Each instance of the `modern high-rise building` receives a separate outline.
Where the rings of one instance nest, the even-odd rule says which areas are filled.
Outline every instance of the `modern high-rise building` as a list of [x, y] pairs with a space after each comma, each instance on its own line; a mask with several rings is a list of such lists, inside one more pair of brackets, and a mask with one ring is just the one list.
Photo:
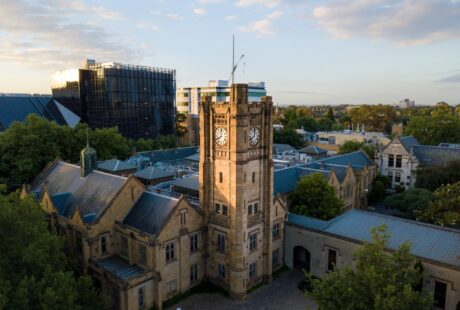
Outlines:
[[176, 111], [175, 104], [175, 70], [141, 66], [136, 66], [117, 63], [97, 63], [93, 60], [85, 60], [80, 69], [73, 69], [57, 72], [52, 75], [52, 97], [81, 117], [82, 121], [87, 123], [91, 128], [113, 127], [117, 126], [121, 134], [126, 137], [135, 139], [144, 138], [154, 138], [160, 135], [175, 134], [175, 115]]
[[[230, 103], [230, 87], [228, 81], [224, 80], [210, 80], [207, 87], [192, 87], [178, 88], [176, 92], [176, 104], [178, 113], [198, 115], [199, 113], [201, 97], [210, 96], [214, 102], [223, 102]], [[257, 83], [248, 83], [248, 102], [260, 102], [262, 97], [266, 95], [265, 82], [259, 82]]]

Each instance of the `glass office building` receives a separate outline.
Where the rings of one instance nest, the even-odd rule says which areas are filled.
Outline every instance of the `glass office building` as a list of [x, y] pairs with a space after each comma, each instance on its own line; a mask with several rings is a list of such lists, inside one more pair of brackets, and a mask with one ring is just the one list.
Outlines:
[[117, 63], [97, 63], [91, 60], [87, 60], [80, 69], [73, 69], [54, 73], [52, 77], [52, 91], [53, 97], [75, 113], [92, 128], [111, 127], [117, 126], [121, 134], [126, 137], [135, 139], [144, 138], [154, 138], [160, 135], [175, 134], [175, 70], [121, 64]]

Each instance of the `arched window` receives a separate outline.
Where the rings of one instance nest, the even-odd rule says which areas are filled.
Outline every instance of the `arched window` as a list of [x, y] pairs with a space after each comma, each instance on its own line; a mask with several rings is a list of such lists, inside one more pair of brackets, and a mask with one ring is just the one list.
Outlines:
[[104, 236], [102, 237], [101, 238], [101, 253], [104, 254], [107, 252], [107, 241], [105, 236]]

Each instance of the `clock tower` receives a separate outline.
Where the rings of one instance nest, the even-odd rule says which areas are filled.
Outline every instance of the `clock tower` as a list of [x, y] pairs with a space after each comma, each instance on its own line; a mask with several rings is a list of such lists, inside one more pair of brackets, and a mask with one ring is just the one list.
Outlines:
[[236, 298], [245, 298], [247, 291], [253, 286], [263, 281], [268, 282], [272, 277], [273, 264], [282, 259], [282, 242], [276, 239], [281, 239], [283, 220], [277, 221], [278, 212], [281, 217], [285, 216], [284, 208], [279, 212], [273, 197], [273, 164], [272, 160], [273, 108], [271, 97], [262, 97], [261, 102], [248, 103], [248, 86], [244, 84], [232, 84], [230, 95], [230, 102], [211, 102], [210, 97], [202, 99], [200, 114], [200, 206], [204, 213], [207, 241], [206, 272], [209, 280], [229, 291], [230, 296]]

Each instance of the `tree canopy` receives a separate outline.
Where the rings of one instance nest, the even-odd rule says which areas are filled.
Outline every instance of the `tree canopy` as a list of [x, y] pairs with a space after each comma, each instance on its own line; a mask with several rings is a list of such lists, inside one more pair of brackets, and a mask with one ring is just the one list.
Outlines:
[[435, 200], [429, 204], [423, 213], [420, 219], [427, 222], [449, 227], [460, 228], [460, 181], [455, 183], [442, 186], [434, 192]]
[[32, 198], [20, 199], [16, 192], [8, 196], [0, 195], [0, 258], [0, 308], [9, 309], [102, 309], [102, 303], [98, 294], [91, 285], [91, 280], [86, 277], [76, 278], [63, 251], [63, 241], [57, 236], [52, 234], [48, 231], [45, 216], [39, 205]]
[[343, 154], [357, 151], [361, 149], [372, 159], [376, 158], [375, 157], [375, 152], [376, 150], [374, 146], [365, 144], [363, 142], [353, 141], [355, 140], [350, 140], [345, 142], [340, 146], [339, 150], [339, 154]]
[[457, 117], [451, 114], [435, 110], [434, 115], [420, 115], [411, 117], [408, 122], [404, 130], [404, 135], [413, 135], [422, 144], [433, 145], [437, 145], [442, 142], [451, 143], [460, 143], [460, 119]]
[[425, 166], [421, 165], [417, 167], [417, 175], [415, 187], [419, 188], [425, 188], [433, 191], [445, 184], [451, 184], [460, 181], [460, 159], [456, 160], [453, 160], [443, 165]]
[[344, 205], [342, 200], [338, 198], [333, 187], [329, 185], [325, 177], [319, 173], [316, 173], [304, 176], [298, 181], [296, 189], [292, 192], [290, 197], [292, 200], [293, 212], [299, 214], [318, 218], [324, 220], [328, 220], [340, 214], [344, 211]]
[[388, 208], [396, 209], [400, 211], [406, 217], [410, 219], [416, 219], [420, 217], [425, 210], [436, 198], [433, 192], [426, 189], [413, 188], [405, 191], [401, 193], [396, 194], [386, 197], [384, 201], [384, 205]]
[[410, 253], [410, 243], [405, 243], [390, 255], [384, 252], [388, 245], [389, 236], [384, 225], [372, 230], [372, 242], [366, 243], [355, 251], [356, 268], [346, 265], [339, 269], [336, 269], [322, 278], [312, 280], [312, 291], [306, 293], [316, 301], [320, 310], [395, 310], [430, 309], [431, 301], [431, 296], [419, 288], [422, 280], [423, 268]]
[[273, 142], [275, 143], [284, 144], [288, 144], [292, 146], [297, 149], [303, 148], [305, 145], [305, 143], [301, 135], [297, 133], [294, 129], [287, 128], [287, 129], [278, 130], [274, 130], [273, 135]]
[[149, 150], [166, 147], [176, 147], [176, 140], [174, 136], [160, 137], [154, 141], [150, 139], [134, 141], [126, 139], [118, 132], [117, 128], [105, 128], [90, 130], [86, 124], [79, 124], [74, 128], [59, 125], [34, 115], [30, 115], [23, 123], [15, 122], [4, 132], [0, 136], [0, 182], [7, 184], [9, 189], [19, 188], [23, 183], [30, 182], [46, 165], [57, 157], [70, 162], [78, 162], [81, 150], [86, 146], [88, 133], [91, 146], [97, 151], [98, 159], [104, 160], [114, 158], [124, 159], [129, 156], [131, 150], [136, 149], [141, 152], [145, 147]]

